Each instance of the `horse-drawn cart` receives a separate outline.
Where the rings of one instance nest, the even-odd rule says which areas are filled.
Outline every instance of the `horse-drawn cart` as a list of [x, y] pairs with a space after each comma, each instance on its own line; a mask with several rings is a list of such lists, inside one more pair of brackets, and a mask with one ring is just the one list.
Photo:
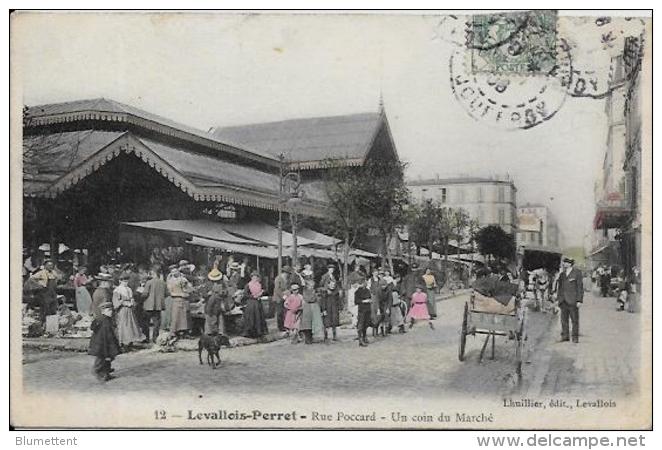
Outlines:
[[516, 373], [521, 376], [522, 372], [522, 363], [524, 356], [524, 346], [527, 338], [526, 329], [526, 309], [522, 307], [522, 303], [519, 294], [513, 296], [505, 305], [493, 298], [483, 295], [473, 289], [469, 300], [465, 302], [461, 329], [458, 356], [460, 361], [464, 361], [467, 335], [475, 336], [479, 334], [486, 335], [480, 354], [479, 360], [482, 360], [486, 348], [491, 338], [491, 359], [495, 358], [495, 336], [506, 336], [516, 344]]

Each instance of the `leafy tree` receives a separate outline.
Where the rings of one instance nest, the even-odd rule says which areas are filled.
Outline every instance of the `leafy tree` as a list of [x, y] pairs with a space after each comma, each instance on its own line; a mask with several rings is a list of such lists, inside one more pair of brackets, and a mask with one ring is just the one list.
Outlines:
[[364, 187], [362, 191], [364, 195], [361, 199], [361, 210], [367, 222], [368, 226], [378, 232], [382, 243], [382, 259], [386, 261], [393, 268], [393, 263], [389, 245], [399, 227], [407, 223], [407, 210], [410, 203], [410, 193], [404, 181], [404, 172], [406, 165], [398, 161], [393, 161], [382, 159], [371, 159], [361, 169], [361, 182]]
[[420, 254], [421, 247], [426, 247], [429, 251], [429, 258], [432, 259], [432, 250], [440, 239], [438, 226], [442, 219], [442, 208], [440, 204], [431, 199], [427, 199], [421, 204], [415, 204], [410, 207], [408, 220], [409, 238], [417, 246], [417, 254]]
[[490, 225], [479, 230], [476, 235], [476, 241], [478, 245], [479, 252], [484, 255], [488, 255], [495, 258], [512, 258], [515, 251], [515, 242], [513, 236], [505, 232], [500, 226]]
[[330, 213], [324, 220], [326, 227], [332, 235], [343, 240], [343, 276], [344, 288], [348, 289], [348, 262], [350, 249], [367, 231], [367, 220], [361, 210], [361, 205], [363, 190], [361, 175], [355, 168], [346, 166], [336, 160], [328, 160], [324, 163], [325, 169], [324, 187], [328, 201]]
[[331, 213], [326, 220], [334, 235], [344, 241], [344, 279], [347, 280], [347, 261], [350, 248], [372, 229], [378, 232], [382, 245], [382, 257], [392, 265], [389, 245], [398, 227], [405, 225], [409, 200], [409, 192], [404, 182], [404, 164], [380, 159], [370, 160], [360, 167], [348, 167], [336, 160], [327, 160], [324, 165], [325, 169], [324, 185]]

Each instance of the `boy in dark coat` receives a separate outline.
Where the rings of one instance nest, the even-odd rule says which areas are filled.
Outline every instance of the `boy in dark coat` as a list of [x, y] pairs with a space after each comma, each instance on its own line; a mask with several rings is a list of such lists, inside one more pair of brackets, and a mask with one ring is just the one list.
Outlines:
[[111, 367], [111, 363], [120, 352], [119, 343], [115, 334], [114, 326], [112, 317], [113, 313], [113, 305], [109, 301], [100, 305], [101, 313], [100, 318], [94, 319], [91, 325], [91, 329], [93, 333], [88, 350], [88, 354], [95, 356], [93, 371], [99, 381], [107, 381], [113, 378], [110, 374], [113, 370]]
[[364, 347], [368, 345], [366, 332], [370, 322], [372, 297], [370, 290], [366, 287], [366, 283], [364, 280], [354, 294], [354, 302], [358, 307], [358, 317], [357, 328], [359, 340], [359, 346]]

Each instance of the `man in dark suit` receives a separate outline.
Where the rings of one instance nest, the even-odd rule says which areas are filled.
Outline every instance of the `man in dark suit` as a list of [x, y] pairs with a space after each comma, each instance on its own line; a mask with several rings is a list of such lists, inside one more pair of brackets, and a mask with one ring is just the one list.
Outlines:
[[559, 276], [557, 288], [557, 298], [558, 304], [561, 310], [561, 324], [562, 328], [561, 335], [561, 342], [570, 341], [569, 326], [569, 320], [572, 321], [572, 341], [577, 344], [579, 340], [579, 308], [583, 301], [583, 276], [580, 270], [575, 268], [573, 259], [566, 257], [563, 260], [563, 269]]

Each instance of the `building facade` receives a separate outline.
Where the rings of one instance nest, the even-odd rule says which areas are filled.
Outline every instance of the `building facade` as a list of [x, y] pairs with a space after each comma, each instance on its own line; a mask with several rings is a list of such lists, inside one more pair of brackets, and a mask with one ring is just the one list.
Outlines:
[[514, 235], [517, 230], [517, 190], [513, 181], [508, 178], [501, 179], [497, 178], [459, 177], [455, 178], [440, 178], [412, 180], [407, 183], [414, 201], [433, 199], [450, 208], [463, 209], [469, 214], [472, 219], [476, 220], [481, 228], [490, 225], [498, 225], [506, 232]]
[[518, 248], [522, 246], [537, 246], [561, 248], [560, 235], [560, 231], [556, 219], [548, 207], [544, 205], [527, 203], [517, 208], [518, 226], [516, 241]]
[[625, 41], [624, 56], [624, 67], [626, 83], [626, 99], [624, 108], [626, 137], [625, 142], [626, 153], [624, 162], [625, 182], [625, 201], [629, 213], [622, 228], [621, 239], [621, 248], [624, 267], [628, 273], [635, 266], [640, 266], [641, 257], [642, 211], [642, 203], [641, 199], [642, 187], [641, 179], [642, 175], [642, 111], [640, 90], [641, 86], [641, 68], [643, 56], [643, 37], [628, 37]]
[[594, 229], [589, 254], [589, 261], [592, 268], [602, 264], [619, 267], [630, 266], [640, 258], [640, 214], [639, 209], [641, 165], [641, 119], [639, 89], [639, 75], [641, 60], [641, 47], [639, 38], [626, 38], [624, 52], [612, 59], [610, 78], [610, 91], [605, 103], [605, 112], [608, 118], [608, 130], [603, 163], [596, 179], [594, 191], [596, 208], [593, 224]]

